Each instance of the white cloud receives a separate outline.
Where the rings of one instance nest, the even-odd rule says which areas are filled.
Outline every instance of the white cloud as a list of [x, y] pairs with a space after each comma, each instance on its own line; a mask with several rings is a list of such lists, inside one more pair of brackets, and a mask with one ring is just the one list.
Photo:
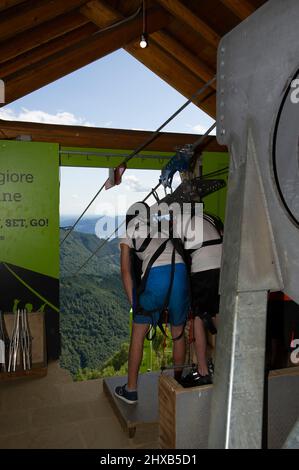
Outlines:
[[[191, 127], [192, 131], [197, 133], [201, 135], [201, 134], [205, 134], [206, 132], [209, 128], [209, 126], [206, 126], [204, 125], [199, 124]], [[214, 135], [216, 134], [216, 130], [214, 128], [213, 131], [209, 134]]]
[[123, 183], [126, 190], [133, 192], [147, 192], [151, 190], [152, 189], [148, 186], [143, 185], [135, 175], [124, 175], [123, 179]]
[[23, 107], [20, 112], [16, 112], [10, 108], [2, 108], [0, 111], [0, 119], [7, 120], [12, 120], [30, 122], [34, 122], [52, 124], [70, 125], [91, 126], [95, 125], [83, 118], [76, 116], [72, 113], [64, 111], [59, 111], [55, 114], [48, 113], [44, 111], [40, 110], [30, 110]]

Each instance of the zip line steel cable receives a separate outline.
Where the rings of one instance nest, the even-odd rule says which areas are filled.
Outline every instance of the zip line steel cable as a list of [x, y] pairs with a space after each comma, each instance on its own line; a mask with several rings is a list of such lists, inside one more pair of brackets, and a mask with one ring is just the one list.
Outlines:
[[[79, 268], [71, 277], [76, 276], [88, 263], [103, 247], [111, 238], [115, 233], [117, 233], [120, 228], [124, 225], [125, 221], [125, 220], [119, 225], [118, 225], [116, 229], [105, 239], [102, 242], [96, 249], [89, 257]], [[148, 194], [142, 201], [142, 202], [146, 202], [146, 201], [161, 185], [160, 181]]]
[[[179, 114], [198, 96], [204, 92], [216, 79], [216, 75], [209, 81], [194, 94], [174, 113], [155, 131], [151, 135], [147, 140], [124, 159], [122, 163], [117, 166], [125, 165], [134, 157], [140, 152], [145, 149], [148, 145], [158, 138], [162, 129], [167, 125]], [[105, 187], [105, 182], [99, 190], [79, 217], [71, 227], [59, 245], [61, 246], [72, 232], [89, 208]], [[206, 96], [206, 97], [199, 101], [198, 105], [209, 98], [215, 92], [212, 92]], [[201, 139], [203, 139], [209, 134], [206, 134], [199, 140], [201, 144]], [[216, 122], [215, 125], [213, 128], [216, 126]]]
[[213, 177], [217, 177], [228, 172], [229, 166], [222, 168], [218, 170], [216, 170], [212, 172], [205, 174], [200, 177], [202, 179]]
[[213, 130], [216, 128], [217, 122], [215, 121], [206, 132], [203, 136], [202, 136], [196, 141], [192, 144], [192, 150], [194, 151], [205, 139], [212, 131]]
[[[69, 277], [73, 277], [77, 275], [89, 262], [104, 246], [111, 238], [113, 235], [117, 233], [120, 228], [124, 225], [125, 221], [125, 219], [106, 239], [105, 238], [96, 249], [88, 258], [79, 268], [75, 273]], [[201, 176], [201, 179], [206, 179], [204, 178], [219, 176], [227, 172], [227, 171], [229, 167], [228, 166], [221, 169], [217, 170], [214, 171]], [[161, 185], [160, 181], [149, 193], [141, 202], [145, 202], [149, 197], [155, 193], [157, 189], [161, 186]], [[197, 142], [198, 142], [205, 138], [214, 128], [216, 123], [215, 122], [208, 130]]]
[[61, 246], [72, 232], [76, 226], [82, 218], [89, 208], [105, 187], [105, 181], [98, 191], [79, 217], [76, 221], [71, 227], [70, 229], [62, 240], [60, 244], [60, 246]]
[[[217, 77], [215, 76], [209, 81], [194, 94], [174, 113], [157, 129], [152, 134], [148, 139], [128, 156], [124, 159], [123, 164], [125, 164], [151, 143], [158, 137], [162, 129], [165, 127], [192, 102], [195, 98], [203, 93], [207, 89], [208, 89], [211, 84], [213, 84]], [[198, 105], [199, 104], [206, 100], [211, 94], [199, 101]], [[214, 92], [210, 93], [214, 95]]]
[[[102, 242], [96, 249], [89, 257], [79, 268], [75, 273], [69, 277], [73, 277], [77, 275], [88, 263], [104, 246], [119, 229], [124, 225], [125, 221], [125, 219], [107, 238], [102, 241]], [[229, 168], [228, 166], [221, 169], [217, 170], [214, 171], [201, 176], [200, 178], [203, 179], [211, 177], [217, 177], [222, 175], [223, 174], [227, 173], [227, 172]], [[160, 187], [161, 183], [160, 183], [156, 185], [156, 187], [152, 189], [150, 193], [144, 198], [142, 202], [144, 202]]]

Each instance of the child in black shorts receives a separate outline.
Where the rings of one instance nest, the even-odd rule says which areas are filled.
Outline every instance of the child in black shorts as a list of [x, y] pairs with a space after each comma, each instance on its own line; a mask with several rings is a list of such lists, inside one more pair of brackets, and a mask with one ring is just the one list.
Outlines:
[[207, 359], [207, 349], [206, 328], [213, 334], [217, 333], [216, 326], [216, 316], [219, 311], [219, 283], [222, 249], [222, 232], [219, 225], [215, 222], [214, 218], [204, 213], [203, 222], [203, 239], [202, 243], [193, 246], [189, 243], [185, 244], [186, 251], [189, 251], [191, 259], [191, 310], [194, 327], [194, 332], [195, 346], [197, 361], [197, 369], [192, 371], [183, 380], [183, 386], [190, 386], [208, 384], [212, 382], [211, 374]]

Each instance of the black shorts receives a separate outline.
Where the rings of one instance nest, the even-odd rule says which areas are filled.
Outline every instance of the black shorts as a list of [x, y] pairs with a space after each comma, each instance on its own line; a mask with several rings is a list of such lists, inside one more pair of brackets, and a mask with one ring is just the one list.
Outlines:
[[201, 315], [206, 312], [212, 316], [215, 316], [219, 311], [219, 304], [220, 300], [219, 291], [219, 287], [220, 269], [211, 269], [213, 270], [202, 271], [191, 275], [191, 297], [192, 313], [193, 317]]

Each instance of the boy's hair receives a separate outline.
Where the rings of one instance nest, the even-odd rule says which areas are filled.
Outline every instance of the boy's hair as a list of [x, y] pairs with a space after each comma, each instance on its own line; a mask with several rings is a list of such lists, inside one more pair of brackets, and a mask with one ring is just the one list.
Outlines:
[[128, 228], [128, 226], [131, 221], [140, 214], [140, 209], [142, 205], [144, 209], [143, 213], [144, 215], [146, 212], [147, 217], [147, 221], [149, 218], [150, 208], [146, 202], [140, 201], [135, 203], [128, 209], [128, 210], [126, 214], [126, 231]]

